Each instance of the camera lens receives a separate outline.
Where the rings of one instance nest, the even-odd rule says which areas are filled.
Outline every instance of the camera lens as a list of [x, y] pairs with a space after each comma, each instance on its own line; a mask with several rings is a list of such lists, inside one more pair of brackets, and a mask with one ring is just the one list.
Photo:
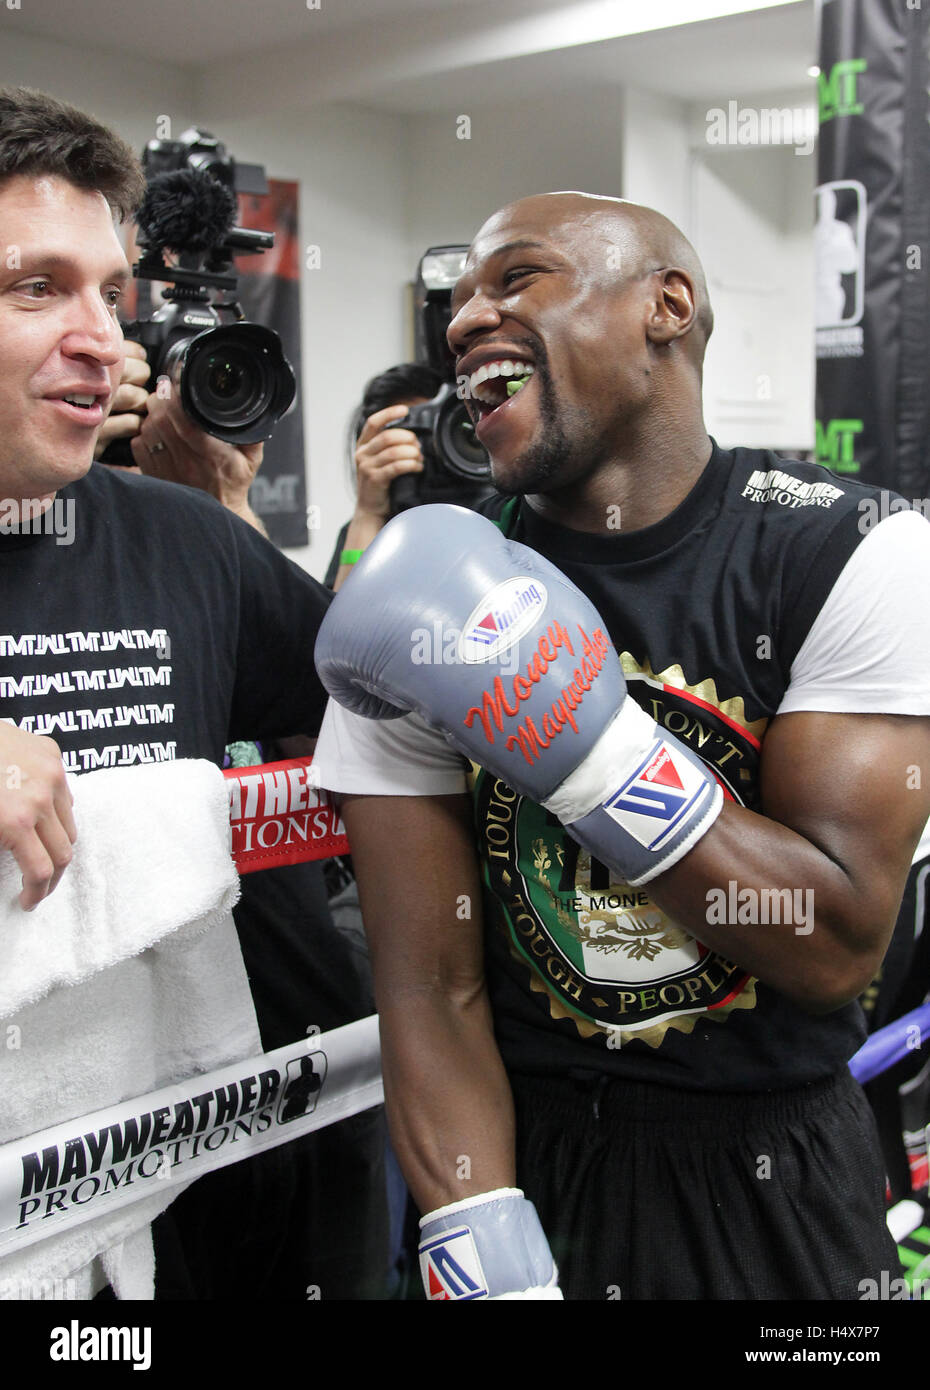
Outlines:
[[240, 364], [230, 361], [228, 353], [225, 358], [220, 360], [215, 357], [209, 358], [206, 369], [208, 391], [216, 398], [227, 400], [233, 399], [242, 394], [243, 383], [246, 379]]
[[193, 418], [212, 434], [233, 443], [251, 443], [268, 437], [275, 423], [290, 405], [295, 393], [294, 375], [281, 350], [277, 335], [258, 325], [241, 323], [208, 331], [190, 341], [184, 360], [180, 380], [183, 404]]
[[197, 340], [192, 344], [184, 367], [189, 379], [191, 397], [196, 409], [217, 424], [231, 424], [244, 429], [256, 421], [267, 408], [273, 398], [274, 386], [263, 351], [250, 345], [239, 345], [228, 339], [212, 347]]
[[490, 465], [487, 453], [476, 437], [474, 427], [463, 402], [451, 394], [442, 407], [437, 424], [437, 440], [441, 457], [449, 469], [471, 480], [486, 480], [490, 475]]
[[233, 345], [224, 345], [220, 351], [204, 354], [192, 383], [192, 392], [199, 407], [218, 418], [231, 417], [241, 426], [248, 425], [265, 410], [273, 395], [274, 387], [263, 354], [253, 351], [245, 352]]

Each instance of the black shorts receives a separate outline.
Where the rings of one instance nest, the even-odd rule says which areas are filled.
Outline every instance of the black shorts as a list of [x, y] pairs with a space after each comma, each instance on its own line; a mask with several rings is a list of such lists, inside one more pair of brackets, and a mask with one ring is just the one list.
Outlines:
[[594, 1083], [511, 1075], [517, 1118], [517, 1182], [536, 1206], [556, 1260], [565, 1298], [595, 1300], [857, 1300], [862, 1280], [901, 1276], [896, 1248], [885, 1224], [885, 1176], [873, 1118], [861, 1088], [846, 1073], [793, 1091], [745, 1094], [692, 1092], [603, 1077]]

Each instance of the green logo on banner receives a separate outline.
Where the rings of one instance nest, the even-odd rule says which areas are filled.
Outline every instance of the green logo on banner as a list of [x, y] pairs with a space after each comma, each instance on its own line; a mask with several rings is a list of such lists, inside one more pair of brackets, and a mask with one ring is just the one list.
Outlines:
[[820, 421], [816, 421], [816, 462], [837, 473], [854, 474], [860, 472], [861, 464], [854, 457], [855, 437], [864, 430], [864, 421], [855, 419], [837, 419], [828, 421], [825, 428]]
[[857, 76], [867, 70], [867, 62], [863, 59], [841, 60], [831, 67], [829, 74], [822, 72], [818, 79], [819, 117], [821, 126], [835, 117], [862, 114], [864, 107], [857, 99]]

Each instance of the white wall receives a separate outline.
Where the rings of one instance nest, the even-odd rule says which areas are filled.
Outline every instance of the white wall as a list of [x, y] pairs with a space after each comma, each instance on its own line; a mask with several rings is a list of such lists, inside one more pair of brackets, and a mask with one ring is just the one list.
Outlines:
[[112, 126], [135, 148], [141, 148], [154, 134], [156, 117], [169, 112], [180, 130], [192, 122], [194, 89], [189, 74], [180, 68], [163, 63], [120, 58], [90, 47], [81, 50], [16, 32], [15, 16], [5, 11], [0, 49], [0, 85], [33, 87], [88, 111]]
[[[238, 157], [265, 163], [269, 174], [300, 181], [300, 231], [304, 252], [301, 292], [304, 428], [308, 463], [307, 490], [315, 524], [307, 549], [288, 553], [318, 578], [324, 576], [339, 529], [355, 507], [346, 453], [346, 429], [367, 378], [408, 356], [406, 289], [415, 268], [407, 250], [405, 197], [408, 156], [405, 118], [334, 104], [297, 115], [272, 115], [240, 122], [227, 118], [218, 132]], [[307, 247], [319, 247], [319, 269], [307, 268]], [[202, 123], [210, 127], [209, 113], [201, 113]]]
[[704, 386], [705, 418], [709, 432], [723, 445], [750, 444], [786, 451], [814, 448], [814, 411], [813, 254], [812, 229], [816, 155], [796, 153], [791, 145], [750, 148], [705, 146], [693, 152], [692, 192], [694, 213], [692, 237], [704, 263], [717, 324], [707, 352]]
[[686, 105], [647, 91], [629, 88], [624, 93], [623, 150], [623, 197], [659, 211], [669, 218], [690, 238], [693, 230], [692, 223], [690, 172], [689, 112]]
[[811, 231], [816, 158], [802, 134], [810, 129], [810, 92], [803, 90], [738, 99], [736, 114], [748, 107], [803, 113], [792, 122], [770, 122], [767, 132], [779, 131], [797, 140], [801, 153], [792, 144], [719, 146], [708, 142], [710, 109], [729, 110], [731, 95], [689, 107], [649, 92], [627, 89], [623, 145], [624, 197], [658, 208], [676, 222], [694, 244], [704, 264], [717, 323], [706, 358], [704, 399], [706, 426], [722, 445], [749, 444], [780, 449], [813, 448], [814, 369], [812, 296], [813, 254]]
[[495, 210], [514, 199], [542, 192], [569, 189], [619, 196], [622, 186], [623, 92], [617, 87], [605, 87], [557, 94], [517, 105], [483, 106], [471, 114], [471, 139], [457, 139], [457, 112], [412, 118], [408, 153], [411, 178], [409, 205], [410, 254], [414, 263], [428, 245], [469, 240], [483, 221]]

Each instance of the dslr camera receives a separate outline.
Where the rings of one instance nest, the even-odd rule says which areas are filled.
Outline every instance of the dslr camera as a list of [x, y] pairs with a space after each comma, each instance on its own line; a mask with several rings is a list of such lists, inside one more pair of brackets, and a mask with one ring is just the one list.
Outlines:
[[[277, 332], [247, 321], [234, 297], [239, 280], [230, 272], [235, 254], [261, 252], [274, 245], [274, 234], [235, 227], [237, 192], [262, 194], [268, 191], [264, 168], [235, 161], [211, 133], [193, 127], [176, 140], [150, 140], [142, 158], [149, 185], [137, 218], [141, 258], [132, 270], [138, 279], [168, 283], [161, 296], [165, 303], [150, 316], [124, 326], [125, 335], [144, 344], [152, 370], [152, 382], [167, 376], [178, 391], [185, 413], [206, 432], [234, 445], [254, 443], [269, 438], [276, 423], [294, 402], [296, 382]], [[172, 263], [166, 263], [165, 250], [173, 252]]]
[[418, 436], [424, 463], [423, 473], [401, 476], [393, 480], [391, 487], [392, 514], [426, 503], [449, 503], [473, 507], [495, 491], [490, 482], [490, 465], [487, 453], [475, 436], [474, 427], [454, 382], [445, 382], [431, 401], [410, 407], [407, 416], [386, 426], [409, 430]]

